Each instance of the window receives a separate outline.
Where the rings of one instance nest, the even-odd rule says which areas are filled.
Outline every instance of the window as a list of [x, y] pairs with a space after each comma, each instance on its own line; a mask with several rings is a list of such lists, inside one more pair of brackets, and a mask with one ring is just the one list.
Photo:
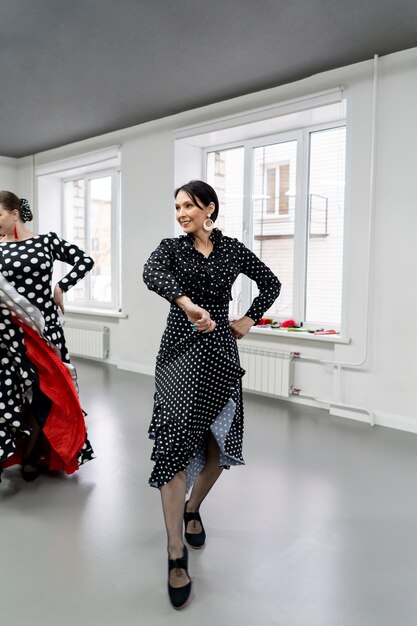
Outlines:
[[114, 231], [117, 212], [117, 171], [98, 172], [63, 180], [64, 202], [63, 213], [64, 237], [77, 245], [94, 258], [95, 266], [87, 276], [68, 292], [67, 300], [70, 305], [97, 308], [108, 308], [115, 309], [118, 303], [116, 278], [118, 266], [117, 253], [117, 241]]
[[[252, 249], [259, 258], [265, 262], [280, 279], [285, 286], [278, 302], [268, 314], [276, 317], [281, 316], [290, 317], [292, 310], [293, 292], [294, 256], [295, 192], [297, 173], [297, 140], [290, 140], [253, 147], [251, 151], [253, 176], [253, 187], [251, 207], [252, 219]], [[272, 188], [268, 188], [268, 179], [264, 174], [272, 169], [275, 173], [274, 180], [279, 183]], [[286, 176], [284, 178], [284, 184], [280, 188], [280, 165], [285, 165]], [[253, 287], [253, 296], [257, 293], [255, 285]], [[283, 187], [287, 191], [279, 193]], [[271, 201], [274, 209], [270, 211]], [[285, 210], [280, 212], [280, 206]]]
[[305, 311], [305, 319], [315, 322], [333, 322], [340, 325], [341, 314], [343, 254], [345, 170], [345, 156], [346, 134], [345, 127], [338, 127], [310, 133], [309, 183], [308, 190], [308, 218]]
[[[207, 156], [207, 179], [216, 190], [219, 198], [220, 209], [216, 224], [224, 233], [242, 241], [243, 237], [243, 193], [244, 171], [244, 148], [209, 152]], [[232, 299], [230, 310], [230, 314], [237, 317], [244, 306], [242, 300], [242, 276], [239, 276], [232, 289]]]
[[[120, 150], [118, 146], [111, 146], [100, 150], [41, 165], [36, 168], [39, 210], [39, 226], [40, 232], [54, 231], [60, 236], [77, 245], [94, 259], [95, 265], [92, 271], [66, 294], [66, 307], [68, 311], [101, 311], [111, 314], [120, 312], [120, 216]], [[68, 264], [57, 263], [54, 272], [54, 281], [58, 280], [68, 272]]]
[[[249, 247], [276, 273], [283, 285], [280, 298], [265, 315], [281, 320], [293, 318], [307, 325], [330, 324], [339, 329], [341, 321], [346, 132], [344, 120], [325, 124], [313, 125], [263, 138], [251, 137], [234, 146], [223, 145], [205, 149], [206, 180], [219, 192], [220, 211], [218, 224], [225, 234], [240, 239]], [[242, 315], [258, 292], [255, 284], [241, 276], [235, 285], [230, 312], [232, 316]]]

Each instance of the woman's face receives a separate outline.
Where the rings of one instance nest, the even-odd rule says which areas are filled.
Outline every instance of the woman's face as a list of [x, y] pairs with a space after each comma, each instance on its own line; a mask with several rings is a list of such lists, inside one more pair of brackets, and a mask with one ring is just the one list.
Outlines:
[[203, 231], [203, 223], [207, 218], [209, 213], [212, 213], [214, 209], [214, 204], [210, 203], [207, 207], [198, 199], [203, 209], [197, 206], [190, 197], [184, 190], [180, 190], [177, 195], [175, 201], [176, 219], [185, 233], [196, 234]]
[[16, 223], [15, 218], [15, 213], [19, 213], [14, 211], [10, 212], [11, 211], [6, 210], [2, 204], [0, 204], [0, 237], [12, 234], [14, 227]]

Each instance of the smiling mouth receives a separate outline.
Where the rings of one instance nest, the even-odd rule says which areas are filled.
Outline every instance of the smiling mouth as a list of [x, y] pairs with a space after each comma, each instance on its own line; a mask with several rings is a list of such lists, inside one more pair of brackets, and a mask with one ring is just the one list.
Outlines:
[[182, 227], [183, 226], [186, 226], [190, 224], [192, 222], [188, 221], [184, 221], [180, 223]]

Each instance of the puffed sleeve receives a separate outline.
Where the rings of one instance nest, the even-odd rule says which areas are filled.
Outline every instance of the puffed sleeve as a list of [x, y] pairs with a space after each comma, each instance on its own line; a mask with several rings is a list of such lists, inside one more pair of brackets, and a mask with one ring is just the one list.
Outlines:
[[93, 259], [85, 254], [77, 245], [71, 244], [65, 240], [58, 237], [54, 232], [49, 235], [50, 243], [53, 260], [58, 260], [72, 265], [71, 271], [58, 282], [59, 287], [65, 292], [76, 284], [91, 270], [94, 265]]
[[264, 263], [250, 250], [240, 243], [240, 249], [239, 254], [241, 265], [241, 272], [256, 282], [260, 294], [255, 298], [245, 315], [253, 319], [256, 323], [261, 319], [263, 315], [272, 305], [279, 295], [281, 287], [281, 283], [268, 266]]
[[171, 303], [177, 298], [181, 296], [186, 295], [180, 285], [173, 272], [174, 262], [174, 257], [175, 253], [169, 239], [163, 239], [155, 251], [151, 254], [144, 267], [143, 275], [143, 279], [148, 289], [155, 292], [166, 299]]

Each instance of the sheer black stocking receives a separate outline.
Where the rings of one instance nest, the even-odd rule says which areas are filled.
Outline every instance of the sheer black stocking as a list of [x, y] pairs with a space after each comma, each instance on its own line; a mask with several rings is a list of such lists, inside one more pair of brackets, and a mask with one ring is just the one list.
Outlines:
[[36, 479], [39, 474], [38, 463], [40, 454], [42, 429], [32, 412], [30, 406], [25, 406], [25, 421], [31, 430], [31, 434], [24, 439], [22, 453], [22, 474], [24, 479], [28, 481]]

